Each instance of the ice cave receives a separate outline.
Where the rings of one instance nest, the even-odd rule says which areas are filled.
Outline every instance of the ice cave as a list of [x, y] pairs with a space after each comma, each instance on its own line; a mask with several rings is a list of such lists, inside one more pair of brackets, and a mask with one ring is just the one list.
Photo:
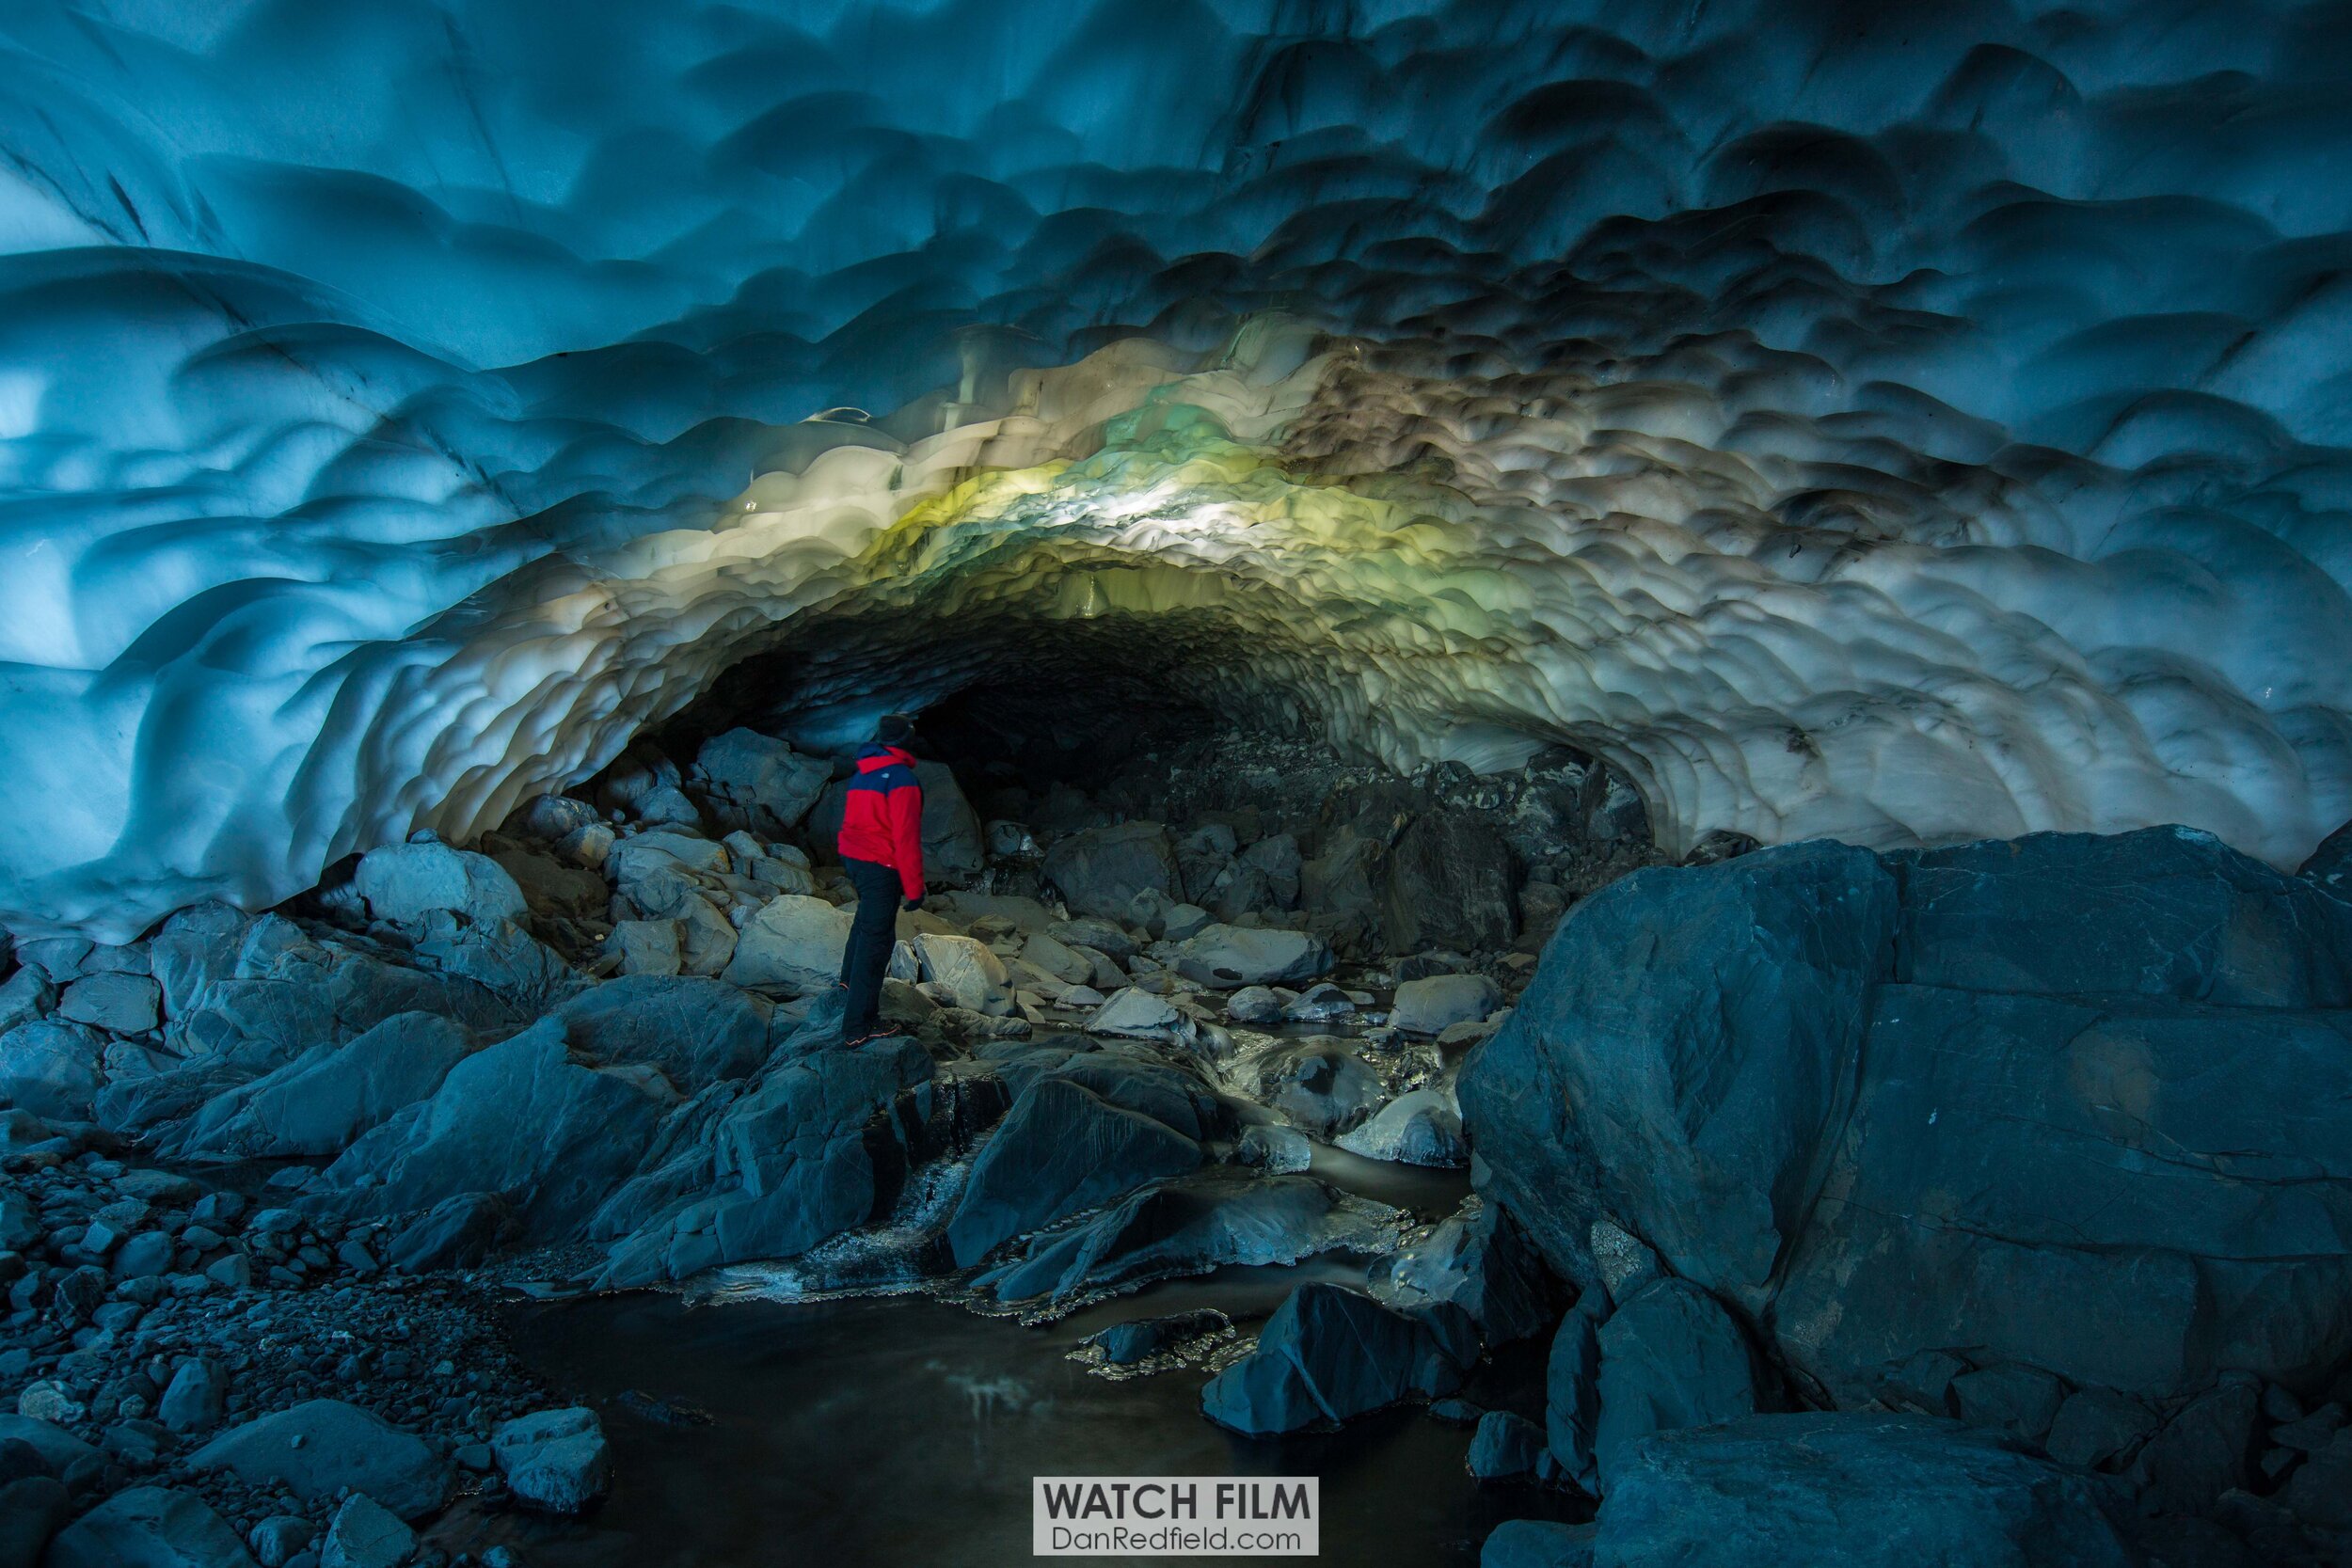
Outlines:
[[1035, 1559], [1563, 1568], [2320, 1568], [2352, 1561], [2352, 14], [2344, 0], [11, 0], [0, 17], [0, 1568], [739, 1568], [797, 1562], [984, 1568]]

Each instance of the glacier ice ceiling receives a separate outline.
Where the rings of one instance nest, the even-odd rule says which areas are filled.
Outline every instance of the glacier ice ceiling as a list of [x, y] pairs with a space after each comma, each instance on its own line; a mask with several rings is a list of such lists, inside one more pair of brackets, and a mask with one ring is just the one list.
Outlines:
[[1670, 848], [1712, 831], [1890, 844], [2182, 820], [2291, 864], [2352, 808], [2352, 12], [2341, 6], [2151, 0], [1890, 6], [1810, 0], [1414, 6], [1362, 0], [739, 5], [563, 0], [27, 0], [0, 15], [0, 924], [123, 937], [198, 898], [271, 903], [344, 854], [425, 828], [462, 838], [537, 792], [587, 775], [754, 654], [800, 672], [779, 700], [811, 737], [1071, 658], [1147, 668], [1170, 693], [1327, 732], [1389, 761], [1507, 765], [1561, 739], [1606, 755], [1639, 785]]

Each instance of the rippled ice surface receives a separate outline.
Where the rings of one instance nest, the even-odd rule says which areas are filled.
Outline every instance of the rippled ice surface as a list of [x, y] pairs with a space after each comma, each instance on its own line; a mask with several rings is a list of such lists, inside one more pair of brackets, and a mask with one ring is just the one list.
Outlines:
[[[1308, 1266], [1176, 1283], [1040, 1329], [977, 1317], [923, 1295], [691, 1308], [673, 1295], [636, 1293], [520, 1308], [512, 1325], [517, 1352], [550, 1382], [600, 1409], [616, 1461], [615, 1489], [599, 1513], [581, 1523], [482, 1522], [436, 1538], [453, 1549], [515, 1539], [537, 1568], [729, 1568], [799, 1563], [993, 1565], [1029, 1561], [1030, 1479], [1037, 1474], [1320, 1474], [1325, 1500], [1324, 1560], [1344, 1563], [1470, 1563], [1492, 1524], [1561, 1507], [1530, 1488], [1477, 1489], [1463, 1471], [1469, 1430], [1440, 1424], [1417, 1408], [1387, 1412], [1337, 1433], [1267, 1441], [1238, 1438], [1204, 1421], [1196, 1406], [1204, 1373], [1183, 1370], [1118, 1383], [1091, 1375], [1067, 1354], [1086, 1334], [1117, 1320], [1212, 1304], [1239, 1312], [1267, 1309], [1305, 1277], [1343, 1277], [1343, 1265]], [[613, 1404], [631, 1388], [709, 1414], [709, 1425], [660, 1426]]]

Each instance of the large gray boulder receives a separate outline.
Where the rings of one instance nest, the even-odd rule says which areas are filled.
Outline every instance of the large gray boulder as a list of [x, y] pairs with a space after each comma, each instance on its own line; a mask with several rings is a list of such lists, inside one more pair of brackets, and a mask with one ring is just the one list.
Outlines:
[[1898, 1415], [1814, 1413], [1760, 1417], [1661, 1434], [1633, 1445], [1600, 1511], [1591, 1543], [1594, 1568], [1753, 1568], [1761, 1563], [1820, 1568], [2135, 1568], [2140, 1560], [2105, 1512], [2094, 1480], [2034, 1457], [2012, 1439], [1943, 1420]]
[[1181, 896], [1180, 879], [1172, 848], [1164, 828], [1158, 823], [1136, 821], [1081, 831], [1058, 840], [1046, 851], [1043, 873], [1073, 913], [1117, 921], [1124, 918], [1136, 895], [1151, 890], [1174, 900]]
[[166, 1130], [158, 1143], [179, 1158], [202, 1161], [337, 1154], [398, 1110], [431, 1096], [452, 1068], [472, 1049], [472, 1038], [463, 1026], [432, 1013], [401, 1013], [344, 1044], [323, 1044], [267, 1074], [208, 1101], [185, 1124]]
[[363, 1493], [404, 1519], [415, 1519], [439, 1507], [449, 1493], [454, 1472], [426, 1441], [345, 1402], [320, 1398], [251, 1420], [220, 1434], [191, 1454], [186, 1462], [196, 1469], [227, 1469], [250, 1486], [278, 1485], [306, 1501], [336, 1496], [342, 1488]]
[[380, 847], [362, 855], [353, 882], [373, 918], [399, 926], [420, 926], [429, 911], [443, 911], [473, 920], [500, 918], [520, 922], [527, 914], [527, 902], [512, 877], [488, 857], [438, 844], [423, 843]]
[[1390, 1019], [1391, 1026], [1405, 1034], [1434, 1037], [1457, 1023], [1482, 1022], [1502, 1005], [1502, 993], [1492, 980], [1480, 974], [1429, 975], [1403, 982], [1395, 989]]
[[504, 1422], [492, 1433], [491, 1448], [495, 1461], [516, 1497], [528, 1505], [552, 1513], [576, 1514], [585, 1511], [610, 1486], [611, 1471], [610, 1452], [596, 1413], [582, 1406], [539, 1412]]
[[713, 1084], [747, 1077], [762, 1065], [770, 1050], [770, 1009], [768, 1004], [728, 984], [707, 978], [644, 975], [613, 979], [580, 993], [556, 1010], [576, 1053], [606, 1066], [638, 1064], [657, 1068], [680, 1095], [691, 1095]]
[[832, 777], [828, 761], [797, 753], [785, 741], [740, 726], [710, 738], [700, 747], [690, 784], [700, 793], [706, 812], [722, 829], [745, 831], [772, 838], [797, 826], [821, 796]]
[[1321, 1282], [1300, 1286], [1268, 1319], [1251, 1353], [1212, 1379], [1201, 1394], [1201, 1410], [1212, 1421], [1247, 1435], [1266, 1435], [1339, 1423], [1413, 1396], [1438, 1397], [1454, 1391], [1477, 1355], [1476, 1339], [1466, 1314], [1448, 1307], [1400, 1312], [1355, 1291]]
[[770, 901], [743, 927], [723, 977], [728, 985], [778, 990], [798, 996], [826, 990], [838, 983], [843, 952], [853, 919], [851, 912], [812, 896], [786, 895]]
[[310, 1202], [321, 1207], [365, 1213], [395, 1213], [429, 1208], [451, 1196], [485, 1190], [506, 1195], [533, 1239], [551, 1240], [571, 1236], [609, 1191], [633, 1169], [676, 1094], [657, 1070], [641, 1064], [607, 1066], [571, 1050], [562, 1019], [551, 1019], [456, 1063], [431, 1099], [405, 1109], [367, 1133], [323, 1172]]
[[1654, 1246], [1669, 1268], [1744, 1312], [1817, 1396], [1863, 1403], [1917, 1352], [1947, 1347], [2153, 1402], [2197, 1394], [2232, 1368], [2296, 1386], [2329, 1375], [2352, 1351], [2352, 907], [2186, 830], [2159, 829], [2106, 839], [2057, 834], [1879, 858], [1840, 845], [1794, 845], [1700, 869], [1643, 871], [1606, 889], [1565, 921], [1509, 1024], [1472, 1054], [1459, 1091], [1490, 1181], [1563, 1273], [1594, 1281], [1593, 1222], [1611, 1219]]
[[1111, 1077], [1080, 1069], [1037, 1080], [1025, 1087], [976, 1161], [946, 1234], [958, 1265], [976, 1264], [1002, 1243], [1120, 1196], [1146, 1182], [1191, 1170], [1202, 1162], [1200, 1110], [1193, 1099], [1140, 1072]]
[[1561, 926], [1509, 1023], [1470, 1055], [1457, 1095], [1497, 1190], [1564, 1274], [1590, 1279], [1589, 1221], [1609, 1211], [1628, 1218], [1677, 1273], [1754, 1308], [1771, 1298], [1775, 1262], [1807, 1216], [1824, 1149], [1848, 1110], [1870, 988], [1890, 958], [1897, 914], [1895, 880], [1867, 849], [1812, 843], [1765, 851], [1701, 871], [1645, 869], [1604, 888]]

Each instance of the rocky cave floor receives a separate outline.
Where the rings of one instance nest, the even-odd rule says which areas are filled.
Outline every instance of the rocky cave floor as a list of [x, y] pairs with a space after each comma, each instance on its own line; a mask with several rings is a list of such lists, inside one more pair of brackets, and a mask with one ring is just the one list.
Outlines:
[[[2084, 1509], [2124, 1521], [2094, 1546], [2175, 1564], [2343, 1560], [2352, 1452], [2327, 1379], [2230, 1378], [2194, 1398], [2110, 1391], [1992, 1353], [1922, 1352], [1859, 1398], [1772, 1354], [1615, 1212], [1557, 1245], [1471, 1186], [1459, 1082], [1466, 1054], [1510, 1022], [1562, 917], [1638, 869], [1661, 864], [1636, 795], [1605, 767], [1561, 750], [1502, 775], [1444, 767], [1406, 780], [1301, 742], [1225, 734], [1144, 750], [1081, 788], [1003, 762], [924, 767], [932, 899], [901, 921], [881, 1042], [842, 1051], [832, 983], [850, 895], [827, 852], [846, 767], [743, 729], [633, 751], [573, 797], [541, 797], [464, 849], [426, 840], [370, 852], [277, 912], [188, 910], [135, 944], [20, 941], [0, 990], [1, 1277], [0, 1566], [160, 1561], [287, 1568], [528, 1561], [537, 1547], [515, 1520], [593, 1513], [611, 1469], [599, 1417], [528, 1371], [504, 1337], [513, 1303], [648, 1287], [790, 1301], [916, 1290], [1038, 1323], [1177, 1278], [1318, 1259], [1345, 1266], [1262, 1307], [1142, 1317], [1091, 1335], [1078, 1354], [1105, 1377], [1212, 1372], [1201, 1411], [1233, 1433], [1293, 1433], [1408, 1401], [1474, 1427], [1472, 1477], [1583, 1497], [1647, 1407], [1650, 1431], [1807, 1405], [1954, 1417], [2033, 1477], [1984, 1471], [1986, 1497], [2030, 1496], [2033, 1507], [1951, 1528], [2070, 1540]], [[1593, 1528], [1547, 1524], [1495, 1535], [1489, 1563], [1576, 1562]], [[700, 1419], [652, 1389], [605, 1410], [659, 1426]], [[1686, 863], [1769, 863], [1742, 842], [1713, 840]], [[1653, 1386], [1592, 1409], [1646, 1364]], [[1915, 1440], [1903, 1428], [1857, 1470]]]

